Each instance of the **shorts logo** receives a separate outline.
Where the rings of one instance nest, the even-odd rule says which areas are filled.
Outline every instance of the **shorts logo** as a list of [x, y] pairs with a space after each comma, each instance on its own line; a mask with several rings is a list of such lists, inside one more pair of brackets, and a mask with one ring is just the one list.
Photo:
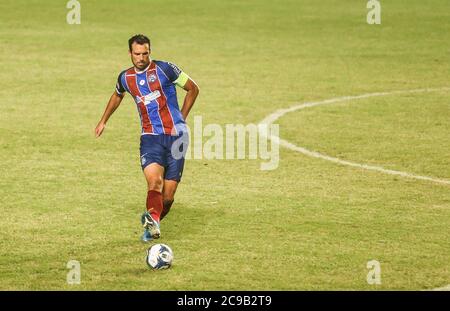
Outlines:
[[145, 80], [140, 80], [139, 83], [142, 87], [145, 83]]
[[156, 76], [153, 74], [152, 73], [149, 77], [150, 82], [152, 82], [152, 83], [156, 81]]
[[145, 156], [142, 156], [141, 159], [141, 163], [143, 166], [146, 162]]

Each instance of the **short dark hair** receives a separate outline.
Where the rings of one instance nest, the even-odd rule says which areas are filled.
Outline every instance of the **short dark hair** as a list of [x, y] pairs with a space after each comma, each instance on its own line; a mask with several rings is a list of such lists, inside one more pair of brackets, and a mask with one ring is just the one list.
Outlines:
[[128, 42], [129, 44], [129, 50], [132, 51], [132, 44], [135, 43], [142, 45], [147, 43], [150, 47], [150, 39], [146, 36], [142, 34], [137, 34], [130, 38]]

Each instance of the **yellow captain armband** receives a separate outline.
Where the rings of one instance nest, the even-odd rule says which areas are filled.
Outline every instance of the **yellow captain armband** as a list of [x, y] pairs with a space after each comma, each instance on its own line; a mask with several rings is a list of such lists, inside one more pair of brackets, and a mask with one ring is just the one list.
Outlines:
[[182, 88], [184, 87], [189, 78], [189, 76], [183, 72], [181, 72], [178, 77], [174, 82], [177, 85]]

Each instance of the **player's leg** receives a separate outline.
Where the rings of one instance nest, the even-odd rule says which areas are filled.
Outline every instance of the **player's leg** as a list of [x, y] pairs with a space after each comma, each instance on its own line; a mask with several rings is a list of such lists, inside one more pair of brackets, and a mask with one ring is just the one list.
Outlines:
[[162, 210], [162, 192], [164, 183], [163, 179], [164, 173], [164, 167], [157, 163], [151, 163], [150, 165], [146, 166], [143, 172], [147, 182], [147, 210], [152, 216], [155, 220], [159, 222], [160, 217]]
[[[147, 210], [142, 217], [142, 223], [146, 231], [144, 235], [149, 235], [153, 238], [159, 238], [160, 234], [159, 224], [161, 215], [163, 208], [162, 191], [163, 187], [163, 183], [164, 167], [157, 163], [152, 163], [145, 167], [143, 172], [147, 182], [147, 193], [146, 208]], [[143, 238], [145, 241], [145, 236]]]
[[163, 194], [163, 211], [162, 211], [160, 219], [162, 220], [169, 212], [174, 200], [175, 193], [178, 185], [178, 182], [174, 180], [169, 180], [165, 179], [164, 181]]
[[162, 210], [163, 209], [162, 198], [163, 178], [165, 169], [164, 168], [166, 163], [165, 150], [162, 144], [163, 141], [160, 135], [143, 135], [141, 138], [140, 152], [141, 160], [141, 165], [147, 184], [146, 212], [142, 215], [141, 222], [145, 229], [142, 240], [146, 242], [154, 238], [158, 238], [160, 235], [159, 223]]
[[[172, 151], [167, 154], [167, 161], [166, 170], [164, 178], [163, 197], [163, 211], [161, 215], [161, 220], [165, 217], [169, 211], [174, 201], [174, 196], [178, 185], [181, 180], [184, 167], [185, 160], [185, 156], [189, 141], [188, 138], [187, 133], [185, 133], [180, 136], [176, 136], [168, 138], [169, 142], [168, 145], [168, 149]], [[177, 144], [178, 148], [175, 149], [176, 153], [172, 153], [173, 144]]]

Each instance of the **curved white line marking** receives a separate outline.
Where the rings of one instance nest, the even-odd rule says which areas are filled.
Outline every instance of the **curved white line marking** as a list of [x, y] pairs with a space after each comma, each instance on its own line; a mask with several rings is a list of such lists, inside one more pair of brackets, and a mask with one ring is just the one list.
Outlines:
[[431, 289], [433, 291], [450, 291], [450, 284], [448, 285], [443, 287]]
[[267, 138], [284, 147], [301, 153], [313, 157], [322, 159], [336, 163], [364, 169], [376, 171], [388, 174], [428, 181], [443, 184], [450, 184], [450, 180], [412, 174], [405, 172], [387, 169], [382, 167], [369, 165], [343, 160], [306, 149], [306, 148], [297, 146], [281, 138], [269, 135], [267, 131], [269, 125], [277, 120], [284, 115], [291, 112], [311, 107], [336, 103], [366, 98], [400, 94], [420, 93], [427, 92], [445, 91], [450, 90], [450, 87], [442, 87], [444, 88], [423, 89], [383, 92], [365, 94], [354, 96], [349, 96], [334, 98], [316, 102], [308, 102], [284, 109], [280, 109], [269, 115], [258, 124], [260, 135]]

